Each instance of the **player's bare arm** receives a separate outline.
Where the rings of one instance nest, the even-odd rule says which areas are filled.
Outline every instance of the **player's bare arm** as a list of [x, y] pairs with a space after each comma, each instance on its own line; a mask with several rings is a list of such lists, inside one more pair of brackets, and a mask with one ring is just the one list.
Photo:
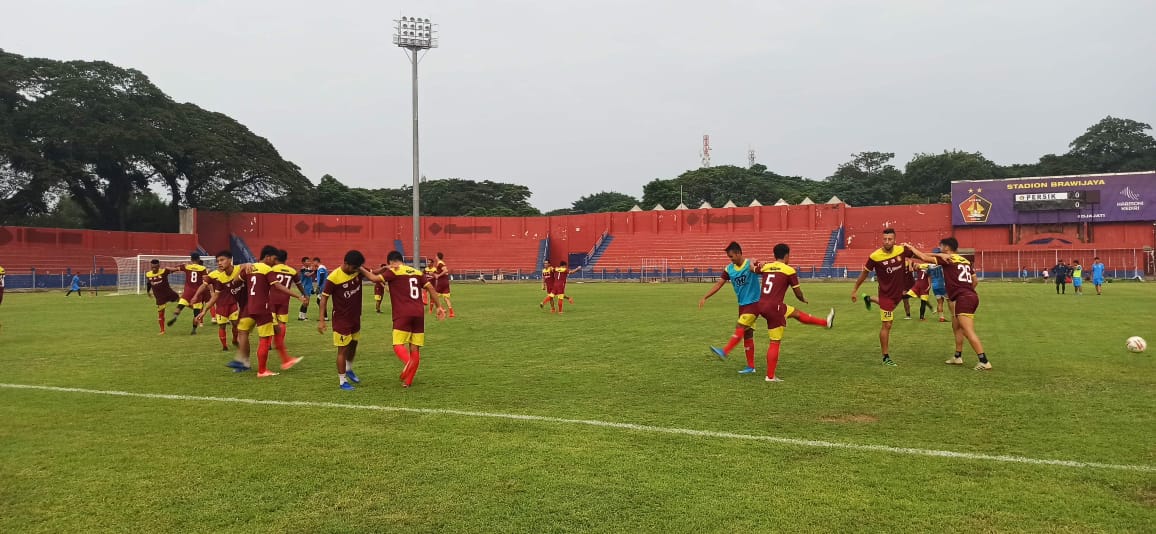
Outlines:
[[726, 280], [719, 279], [711, 288], [702, 298], [699, 302], [699, 308], [704, 307], [707, 300], [714, 295], [726, 284]]
[[864, 269], [860, 274], [856, 281], [851, 293], [851, 302], [857, 302], [858, 292], [861, 286], [866, 280], [870, 272], [869, 270]]
[[808, 302], [803, 293], [800, 286], [794, 286], [792, 289], [795, 297], [799, 302], [804, 303], [808, 303]]
[[320, 297], [320, 312], [318, 324], [318, 331], [320, 334], [324, 334], [326, 330], [326, 319], [328, 307], [327, 306], [329, 298], [329, 294], [322, 293]]
[[[203, 320], [204, 317], [210, 313], [219, 298], [220, 292], [215, 288], [210, 286], [211, 295], [210, 299], [203, 307], [201, 313], [197, 315], [197, 320]], [[197, 296], [202, 292], [198, 289]], [[197, 297], [194, 295], [194, 302]]]
[[299, 292], [296, 291], [296, 288], [291, 289], [285, 287], [280, 284], [275, 283], [271, 283], [269, 288], [274, 288], [278, 291], [285, 293], [303, 302], [308, 302], [308, 298], [304, 296]]
[[360, 269], [361, 275], [367, 280], [371, 282], [378, 283], [384, 283], [384, 279], [377, 273], [363, 266]]

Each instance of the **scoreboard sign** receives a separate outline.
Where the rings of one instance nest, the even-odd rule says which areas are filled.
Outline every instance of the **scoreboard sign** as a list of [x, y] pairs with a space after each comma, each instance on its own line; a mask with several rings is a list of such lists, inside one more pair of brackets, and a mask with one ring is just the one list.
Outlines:
[[951, 189], [953, 209], [953, 224], [957, 226], [1087, 222], [1156, 221], [1156, 172], [1131, 173], [952, 182]]

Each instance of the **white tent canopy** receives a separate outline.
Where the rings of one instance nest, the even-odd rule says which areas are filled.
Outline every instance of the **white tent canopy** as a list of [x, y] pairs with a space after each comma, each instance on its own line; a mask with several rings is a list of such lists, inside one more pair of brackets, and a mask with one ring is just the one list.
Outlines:
[[749, 207], [755, 207], [764, 206], [756, 199], [754, 199], [749, 205]]
[[775, 205], [773, 206], [788, 206], [790, 205], [785, 199], [781, 198], [773, 204]]
[[799, 205], [812, 205], [816, 203], [809, 197], [805, 197], [800, 203]]
[[665, 211], [665, 208], [659, 203], [651, 210], [653, 211]]
[[688, 206], [685, 205], [685, 203], [681, 203], [674, 209], [679, 210], [685, 210], [689, 209]]
[[712, 209], [712, 207], [710, 203], [706, 201], [705, 200], [699, 208], [700, 209]]
[[836, 196], [832, 196], [826, 203], [827, 204], [840, 204], [844, 203], [843, 201]]
[[733, 201], [728, 200], [728, 202], [722, 207], [725, 208], [733, 208], [737, 207], [737, 205], [733, 203]]
[[636, 204], [628, 211], [632, 212], [636, 212], [643, 211], [643, 209], [637, 204]]

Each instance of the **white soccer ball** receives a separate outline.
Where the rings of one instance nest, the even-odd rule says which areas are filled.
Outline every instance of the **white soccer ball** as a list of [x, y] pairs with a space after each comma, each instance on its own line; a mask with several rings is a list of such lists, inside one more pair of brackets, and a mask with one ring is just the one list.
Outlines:
[[1146, 341], [1142, 338], [1138, 336], [1134, 336], [1127, 339], [1126, 344], [1127, 349], [1132, 352], [1136, 353], [1140, 353], [1145, 351], [1147, 347]]

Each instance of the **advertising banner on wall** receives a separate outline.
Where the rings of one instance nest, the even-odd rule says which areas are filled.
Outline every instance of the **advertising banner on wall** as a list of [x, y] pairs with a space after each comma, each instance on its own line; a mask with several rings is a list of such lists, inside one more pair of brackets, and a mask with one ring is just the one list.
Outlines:
[[1047, 177], [951, 182], [952, 222], [955, 226], [1070, 223], [1089, 222], [1156, 221], [1156, 172]]

